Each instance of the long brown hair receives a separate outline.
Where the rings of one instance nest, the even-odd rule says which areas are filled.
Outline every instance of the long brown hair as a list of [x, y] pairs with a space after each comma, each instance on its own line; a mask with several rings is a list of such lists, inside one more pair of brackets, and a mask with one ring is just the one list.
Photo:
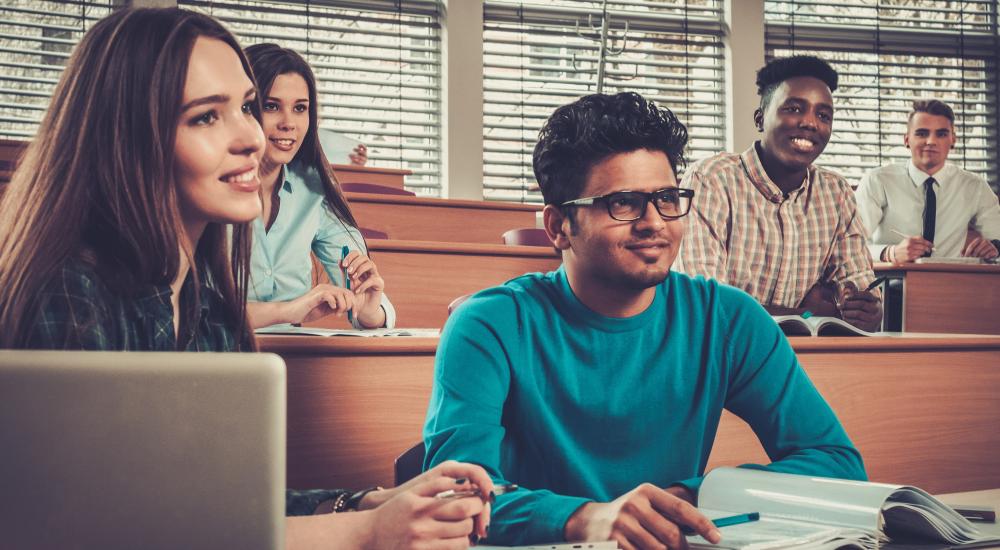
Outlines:
[[[98, 272], [110, 279], [112, 288], [127, 296], [145, 285], [169, 285], [179, 273], [178, 242], [182, 229], [174, 167], [174, 144], [190, 55], [197, 37], [221, 39], [236, 51], [248, 76], [253, 74], [235, 37], [211, 17], [182, 9], [123, 9], [96, 23], [72, 53], [34, 140], [30, 143], [0, 205], [0, 347], [23, 347], [37, 318], [41, 291], [70, 256], [92, 251]], [[186, 250], [196, 290], [206, 281], [223, 295], [230, 324], [237, 329], [239, 349], [251, 349], [255, 346], [246, 317], [246, 296], [249, 272], [250, 232], [248, 223], [234, 226], [230, 248], [225, 224], [209, 223], [193, 251]], [[197, 304], [187, 303], [183, 314], [189, 314]]]
[[307, 84], [309, 96], [309, 127], [300, 148], [292, 161], [305, 167], [315, 169], [322, 182], [326, 206], [341, 220], [352, 227], [357, 228], [357, 223], [346, 199], [342, 193], [323, 150], [318, 135], [318, 108], [316, 79], [310, 66], [296, 51], [270, 43], [262, 43], [247, 47], [245, 51], [257, 81], [260, 98], [266, 98], [276, 78], [283, 74], [295, 73], [301, 76]]

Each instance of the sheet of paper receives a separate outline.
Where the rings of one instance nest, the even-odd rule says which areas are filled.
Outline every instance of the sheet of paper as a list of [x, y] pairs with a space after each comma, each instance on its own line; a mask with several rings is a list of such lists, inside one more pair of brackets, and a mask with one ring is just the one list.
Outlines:
[[432, 328], [406, 328], [358, 330], [354, 329], [331, 329], [327, 328], [294, 326], [289, 324], [279, 324], [256, 329], [254, 334], [263, 335], [270, 334], [320, 336], [328, 337], [333, 336], [366, 337], [440, 337], [440, 330]]
[[319, 136], [322, 148], [329, 162], [336, 164], [351, 164], [349, 156], [353, 151], [361, 142], [332, 130], [324, 128], [319, 128]]
[[478, 545], [474, 547], [477, 550], [501, 550], [505, 549], [538, 550], [618, 550], [619, 546], [613, 541], [605, 542], [579, 543], [560, 543], [524, 546], [500, 546]]

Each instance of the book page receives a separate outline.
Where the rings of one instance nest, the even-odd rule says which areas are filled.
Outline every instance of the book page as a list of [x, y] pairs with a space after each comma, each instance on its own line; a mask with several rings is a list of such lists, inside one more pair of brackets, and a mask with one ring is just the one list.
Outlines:
[[505, 549], [536, 550], [619, 550], [618, 544], [613, 541], [605, 541], [607, 542], [573, 543], [558, 543], [523, 546], [502, 546], [476, 545], [474, 548], [478, 550], [501, 550]]
[[875, 548], [875, 539], [871, 534], [861, 530], [768, 517], [762, 517], [757, 521], [718, 528], [722, 535], [721, 543], [714, 545], [697, 534], [686, 537], [691, 548], [744, 550], [760, 550], [795, 547], [802, 549], [833, 549], [849, 546], [866, 549]]
[[699, 490], [698, 504], [707, 508], [731, 510], [738, 513], [758, 512], [763, 516], [826, 524], [863, 530], [873, 534], [881, 532], [881, 509], [887, 498], [902, 486], [779, 473], [743, 468], [717, 468], [706, 476]]

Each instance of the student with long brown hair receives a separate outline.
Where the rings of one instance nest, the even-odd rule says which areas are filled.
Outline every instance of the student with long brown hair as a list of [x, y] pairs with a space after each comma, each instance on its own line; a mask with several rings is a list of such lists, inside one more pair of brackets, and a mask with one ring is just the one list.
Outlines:
[[[296, 323], [315, 319], [332, 313], [341, 315], [350, 310], [352, 324], [358, 329], [395, 326], [395, 312], [384, 292], [384, 282], [371, 258], [350, 207], [337, 185], [319, 140], [317, 88], [314, 74], [306, 61], [295, 51], [269, 43], [250, 46], [245, 49], [261, 92], [262, 122], [266, 143], [261, 164], [263, 215], [254, 222], [249, 313], [252, 324], [256, 327], [279, 323]], [[311, 251], [325, 269], [331, 284], [313, 285]]]
[[[36, 349], [237, 351], [254, 349], [245, 311], [250, 242], [248, 223], [261, 214], [258, 171], [264, 139], [257, 117], [256, 86], [248, 63], [234, 37], [212, 18], [182, 9], [124, 9], [96, 23], [76, 48], [56, 89], [45, 117], [0, 205], [0, 347]], [[286, 531], [289, 548], [325, 547], [354, 548], [467, 548], [470, 534], [484, 535], [490, 506], [481, 498], [437, 499], [435, 494], [448, 489], [474, 486], [487, 495], [493, 486], [481, 467], [453, 462], [430, 471], [397, 488], [374, 491], [323, 490], [287, 493], [287, 514], [312, 514], [323, 500], [332, 502], [336, 511], [372, 509], [361, 513], [289, 518]]]

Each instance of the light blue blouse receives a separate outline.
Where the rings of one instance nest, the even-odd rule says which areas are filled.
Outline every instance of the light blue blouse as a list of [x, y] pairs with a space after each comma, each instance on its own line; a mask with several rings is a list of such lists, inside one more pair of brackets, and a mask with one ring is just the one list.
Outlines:
[[[312, 251], [323, 265], [332, 284], [343, 287], [344, 281], [339, 265], [343, 245], [367, 255], [367, 250], [360, 232], [344, 223], [325, 206], [322, 182], [314, 168], [293, 163], [283, 167], [278, 180], [282, 182], [278, 194], [280, 202], [278, 214], [269, 231], [265, 230], [264, 220], [258, 217], [253, 223], [253, 243], [248, 300], [262, 302], [294, 300], [312, 289], [312, 262], [308, 252]], [[395, 310], [387, 296], [383, 294], [381, 303], [386, 315], [386, 328], [395, 327]], [[355, 328], [361, 328], [356, 315], [351, 318]]]

